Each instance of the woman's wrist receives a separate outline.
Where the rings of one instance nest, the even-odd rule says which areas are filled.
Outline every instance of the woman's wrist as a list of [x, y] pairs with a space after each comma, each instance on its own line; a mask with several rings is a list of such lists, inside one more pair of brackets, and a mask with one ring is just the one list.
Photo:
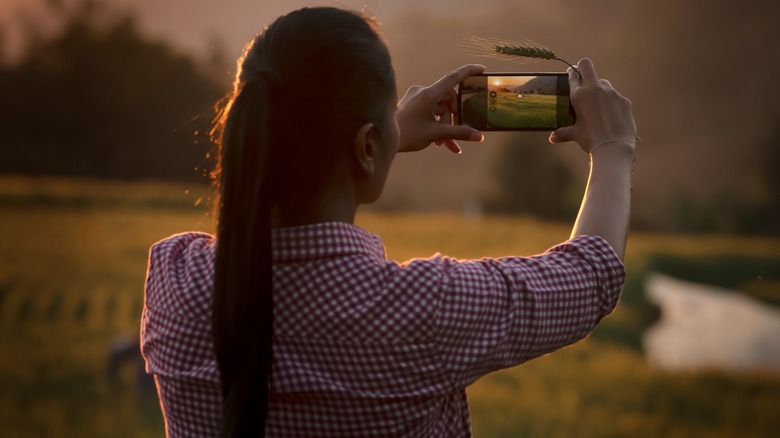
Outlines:
[[636, 142], [628, 140], [606, 140], [598, 143], [594, 145], [589, 149], [591, 154], [596, 150], [603, 147], [608, 147], [606, 148], [615, 147], [630, 147], [631, 149], [635, 149]]
[[607, 174], [616, 175], [614, 172], [621, 174], [625, 172], [632, 176], [636, 162], [636, 153], [635, 143], [628, 141], [609, 141], [597, 144], [596, 147], [592, 148], [590, 154], [591, 171], [600, 174], [606, 172]]
[[595, 144], [590, 150], [590, 154], [591, 160], [601, 159], [601, 157], [611, 156], [611, 157], [619, 159], [621, 157], [629, 159], [633, 162], [636, 147], [634, 142], [626, 140], [609, 140]]

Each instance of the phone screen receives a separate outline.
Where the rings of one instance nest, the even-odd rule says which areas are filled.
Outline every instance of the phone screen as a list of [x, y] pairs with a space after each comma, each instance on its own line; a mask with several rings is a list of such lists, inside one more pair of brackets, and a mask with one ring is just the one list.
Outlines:
[[530, 130], [553, 130], [560, 127], [572, 125], [575, 121], [574, 111], [570, 105], [568, 75], [564, 73], [498, 74], [487, 73], [466, 78], [459, 86], [459, 123], [469, 125], [477, 129], [491, 131]]

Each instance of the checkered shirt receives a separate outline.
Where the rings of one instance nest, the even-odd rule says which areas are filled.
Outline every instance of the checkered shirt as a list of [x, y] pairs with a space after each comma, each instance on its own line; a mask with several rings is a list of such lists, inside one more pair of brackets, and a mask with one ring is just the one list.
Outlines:
[[[608, 243], [598, 236], [579, 236], [536, 256], [460, 260], [439, 255], [400, 263], [387, 260], [381, 238], [352, 224], [322, 223], [273, 231], [274, 339], [267, 436], [344, 437], [462, 437], [472, 435], [465, 387], [489, 372], [514, 366], [582, 339], [615, 307], [624, 281], [624, 267]], [[219, 376], [212, 344], [210, 321], [216, 240], [202, 232], [173, 235], [151, 248], [141, 328], [141, 345], [148, 372], [155, 375], [168, 437], [217, 437], [221, 407]]]

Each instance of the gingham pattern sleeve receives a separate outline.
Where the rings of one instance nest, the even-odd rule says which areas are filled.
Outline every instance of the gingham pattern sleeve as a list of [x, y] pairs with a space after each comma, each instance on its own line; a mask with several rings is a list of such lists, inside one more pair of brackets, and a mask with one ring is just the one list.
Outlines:
[[489, 372], [513, 366], [583, 339], [593, 330], [598, 322], [616, 307], [624, 281], [625, 273], [623, 265], [612, 248], [603, 238], [596, 236], [578, 236], [537, 256], [463, 261], [443, 257], [444, 272], [436, 316], [437, 332], [444, 361], [452, 375], [456, 385], [464, 387]]
[[200, 233], [182, 233], [156, 243], [150, 250], [149, 263], [141, 325], [141, 349], [146, 362], [147, 373], [154, 374], [165, 419], [167, 437], [216, 437], [221, 414], [221, 394], [219, 384], [219, 375], [214, 357], [210, 325], [211, 319], [211, 290], [213, 286], [213, 257], [216, 241], [212, 236]]

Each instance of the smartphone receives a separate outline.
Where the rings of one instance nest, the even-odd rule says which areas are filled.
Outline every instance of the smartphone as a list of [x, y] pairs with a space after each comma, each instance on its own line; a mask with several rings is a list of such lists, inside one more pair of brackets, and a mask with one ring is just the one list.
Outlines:
[[459, 84], [458, 91], [459, 110], [457, 120], [459, 124], [468, 125], [482, 131], [548, 131], [574, 124], [576, 120], [575, 114], [570, 102], [568, 73], [484, 73], [467, 78]]

